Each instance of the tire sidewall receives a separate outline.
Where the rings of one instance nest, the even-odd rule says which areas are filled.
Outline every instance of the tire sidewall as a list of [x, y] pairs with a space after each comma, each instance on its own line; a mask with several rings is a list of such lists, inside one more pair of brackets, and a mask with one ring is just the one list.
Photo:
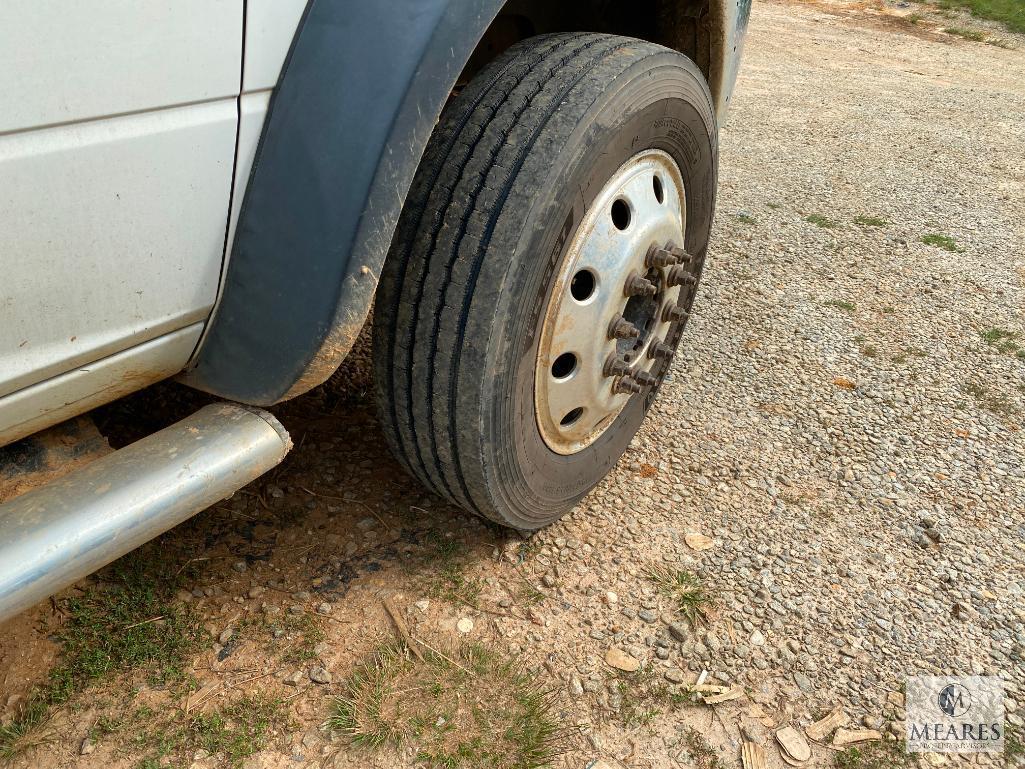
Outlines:
[[[541, 327], [556, 279], [577, 225], [609, 178], [635, 154], [651, 149], [666, 151], [679, 165], [686, 192], [686, 249], [703, 263], [714, 212], [717, 170], [717, 136], [711, 100], [703, 78], [690, 61], [667, 50], [662, 61], [645, 60], [627, 70], [602, 93], [560, 148], [539, 146], [531, 155], [536, 163], [549, 149], [549, 173], [523, 216], [506, 217], [505, 227], [520, 225], [521, 234], [507, 271], [488, 355], [492, 386], [483, 388], [495, 401], [482, 403], [484, 464], [492, 469], [491, 490], [506, 499], [508, 509], [524, 511], [518, 527], [531, 530], [551, 522], [598, 483], [626, 449], [657, 394], [654, 388], [631, 398], [612, 426], [588, 447], [570, 456], [557, 454], [546, 445], [538, 429], [534, 402], [535, 370]], [[682, 332], [682, 323], [674, 324], [669, 342], [675, 343]], [[689, 307], [694, 291], [681, 295], [681, 303]]]

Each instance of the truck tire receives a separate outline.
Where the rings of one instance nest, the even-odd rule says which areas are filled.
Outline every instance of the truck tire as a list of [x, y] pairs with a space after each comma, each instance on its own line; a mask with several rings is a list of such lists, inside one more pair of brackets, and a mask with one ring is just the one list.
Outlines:
[[574, 33], [533, 37], [512, 47], [483, 70], [447, 107], [429, 143], [408, 196], [380, 282], [374, 312], [374, 363], [378, 404], [384, 433], [395, 456], [422, 483], [466, 510], [522, 531], [539, 529], [567, 512], [610, 471], [629, 443], [651, 405], [682, 334], [703, 264], [714, 209], [718, 151], [714, 104], [700, 70], [684, 55], [648, 42], [602, 34]]

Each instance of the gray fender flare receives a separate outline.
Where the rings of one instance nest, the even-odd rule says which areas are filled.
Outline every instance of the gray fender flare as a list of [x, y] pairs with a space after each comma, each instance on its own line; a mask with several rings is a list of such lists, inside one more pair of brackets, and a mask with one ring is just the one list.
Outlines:
[[501, 0], [310, 0], [299, 26], [273, 96], [244, 197], [219, 302], [205, 340], [183, 380], [194, 387], [241, 402], [265, 406], [298, 395], [328, 378], [351, 348], [369, 312], [380, 273], [407, 192], [429, 136], [457, 78], [481, 36], [502, 6]]

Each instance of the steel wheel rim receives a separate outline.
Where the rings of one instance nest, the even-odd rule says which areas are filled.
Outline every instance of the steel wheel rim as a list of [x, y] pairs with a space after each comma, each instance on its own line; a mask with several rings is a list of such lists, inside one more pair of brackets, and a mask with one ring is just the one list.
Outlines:
[[[633, 396], [654, 385], [660, 356], [671, 355], [664, 345], [674, 319], [665, 317], [666, 308], [677, 306], [681, 289], [671, 272], [670, 248], [678, 261], [686, 260], [681, 250], [686, 229], [686, 198], [682, 175], [675, 161], [662, 150], [646, 150], [630, 158], [608, 180], [585, 215], [568, 248], [550, 297], [543, 323], [535, 370], [535, 412], [540, 435], [551, 450], [567, 456], [585, 449], [608, 430]], [[638, 330], [635, 338], [614, 338], [612, 326], [619, 317]], [[654, 295], [637, 293], [629, 297], [628, 290], [652, 291], [636, 279], [640, 278], [654, 287]], [[628, 333], [626, 327], [619, 323], [616, 333]]]

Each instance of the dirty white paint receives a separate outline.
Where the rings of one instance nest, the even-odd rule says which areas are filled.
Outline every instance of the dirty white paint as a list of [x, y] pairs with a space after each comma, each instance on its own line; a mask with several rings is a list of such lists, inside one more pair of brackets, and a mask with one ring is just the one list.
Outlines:
[[[69, 415], [59, 387], [48, 393], [49, 384], [72, 372], [76, 404], [91, 389], [90, 403], [108, 401], [125, 390], [95, 372], [104, 367], [90, 365], [206, 319], [216, 295], [229, 204], [241, 72], [242, 0], [177, 0], [173, 3], [139, 3], [134, 0], [108, 0], [103, 3], [68, 3], [57, 0], [5, 0], [0, 6], [0, 270], [0, 425], [36, 423], [44, 404], [56, 405], [60, 414]], [[192, 354], [186, 345], [165, 343], [136, 350], [136, 382], [174, 374]]]

